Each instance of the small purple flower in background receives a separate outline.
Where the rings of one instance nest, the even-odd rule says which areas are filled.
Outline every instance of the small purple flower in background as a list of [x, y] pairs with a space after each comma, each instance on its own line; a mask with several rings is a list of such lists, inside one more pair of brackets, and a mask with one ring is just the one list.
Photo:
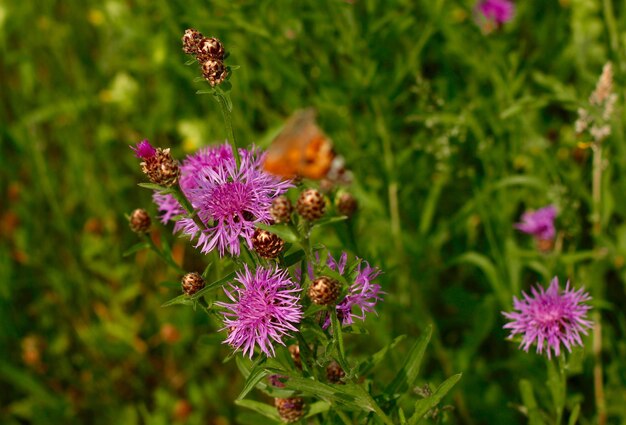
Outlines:
[[522, 222], [514, 225], [515, 228], [525, 233], [533, 235], [537, 240], [550, 240], [554, 239], [556, 233], [554, 223], [555, 218], [557, 213], [556, 209], [552, 204], [543, 208], [534, 211], [527, 212], [522, 215]]
[[501, 314], [512, 321], [503, 326], [511, 331], [509, 339], [519, 334], [523, 337], [520, 345], [527, 353], [531, 344], [537, 343], [537, 353], [541, 354], [545, 348], [547, 357], [551, 358], [552, 352], [558, 357], [561, 352], [561, 343], [571, 352], [571, 347], [577, 345], [582, 346], [581, 333], [587, 336], [587, 330], [591, 327], [592, 323], [586, 319], [587, 313], [591, 307], [583, 303], [592, 299], [582, 288], [575, 290], [571, 288], [568, 281], [565, 290], [560, 291], [558, 278], [554, 277], [547, 291], [539, 285], [531, 289], [532, 297], [523, 292], [523, 299], [513, 298], [515, 312]]
[[288, 181], [283, 181], [262, 169], [263, 157], [257, 150], [239, 149], [241, 161], [238, 167], [231, 155], [222, 155], [218, 161], [219, 167], [201, 166], [191, 173], [196, 186], [185, 191], [200, 220], [206, 225], [206, 229], [200, 229], [192, 218], [183, 218], [177, 224], [177, 229], [193, 238], [198, 237], [196, 247], [200, 247], [201, 253], [207, 253], [216, 248], [222, 257], [226, 251], [233, 255], [240, 255], [240, 237], [252, 248], [252, 236], [257, 222], [268, 224], [271, 219], [269, 211], [272, 200], [286, 191], [292, 184]]
[[[366, 313], [375, 312], [375, 307], [378, 301], [382, 300], [382, 296], [383, 292], [380, 285], [371, 282], [380, 275], [381, 271], [377, 268], [372, 268], [367, 261], [358, 259], [358, 264], [355, 273], [354, 281], [348, 289], [347, 295], [337, 304], [336, 309], [338, 317], [344, 326], [354, 323], [355, 318], [365, 320]], [[327, 264], [329, 268], [343, 275], [346, 269], [347, 259], [347, 253], [343, 252], [338, 262], [330, 255], [327, 257]], [[330, 318], [327, 318], [323, 328], [327, 328], [330, 324]]]
[[475, 13], [477, 16], [477, 20], [485, 32], [489, 32], [498, 27], [499, 27], [513, 19], [515, 8], [514, 4], [509, 0], [480, 0], [475, 7]]
[[230, 291], [224, 287], [224, 291], [232, 303], [217, 302], [216, 305], [226, 308], [224, 315], [224, 329], [229, 330], [229, 335], [224, 342], [229, 344], [236, 350], [242, 349], [243, 353], [252, 357], [256, 346], [269, 357], [273, 357], [275, 353], [273, 343], [284, 345], [283, 338], [291, 332], [299, 332], [295, 325], [301, 321], [303, 314], [299, 301], [299, 293], [302, 289], [290, 279], [286, 270], [275, 268], [266, 269], [259, 266], [252, 274], [245, 264], [244, 270], [238, 272], [235, 279], [241, 286], [230, 284]]

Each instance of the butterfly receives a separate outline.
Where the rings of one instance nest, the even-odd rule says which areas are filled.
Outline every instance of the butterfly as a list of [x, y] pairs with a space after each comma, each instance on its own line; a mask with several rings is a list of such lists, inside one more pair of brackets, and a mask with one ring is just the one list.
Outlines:
[[339, 177], [345, 175], [345, 161], [335, 153], [331, 139], [323, 132], [316, 122], [314, 109], [310, 108], [296, 111], [288, 120], [282, 130], [272, 142], [267, 151], [264, 163], [265, 170], [272, 174], [285, 178], [306, 178], [316, 180], [328, 179], [334, 181], [340, 181]]

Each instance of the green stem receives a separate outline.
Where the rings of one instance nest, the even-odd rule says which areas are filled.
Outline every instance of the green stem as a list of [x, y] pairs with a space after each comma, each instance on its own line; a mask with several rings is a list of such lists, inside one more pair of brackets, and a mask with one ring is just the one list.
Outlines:
[[149, 234], [143, 236], [149, 244], [152, 250], [166, 262], [170, 266], [175, 269], [178, 273], [185, 274], [185, 270], [180, 267], [173, 259], [171, 256], [167, 255], [156, 245], [152, 239]]
[[217, 101], [220, 106], [223, 116], [225, 124], [227, 136], [228, 140], [231, 145], [233, 149], [233, 153], [237, 164], [240, 164], [240, 159], [236, 141], [232, 124], [232, 117], [231, 104], [226, 96], [229, 96], [220, 90], [216, 88], [214, 95]]

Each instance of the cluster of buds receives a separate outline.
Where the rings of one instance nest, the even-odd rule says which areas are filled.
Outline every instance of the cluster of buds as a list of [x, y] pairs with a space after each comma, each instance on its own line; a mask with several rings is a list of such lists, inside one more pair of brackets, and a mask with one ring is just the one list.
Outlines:
[[610, 135], [611, 129], [609, 121], [614, 111], [617, 95], [613, 90], [613, 72], [612, 65], [609, 61], [604, 67], [595, 89], [589, 97], [589, 102], [591, 109], [596, 111], [592, 112], [584, 108], [579, 108], [578, 113], [578, 118], [575, 124], [576, 132], [581, 134], [588, 129], [595, 142], [600, 143]]
[[297, 200], [296, 209], [300, 216], [309, 221], [314, 221], [319, 219], [325, 214], [326, 202], [323, 195], [317, 189], [307, 189], [302, 192]]
[[228, 75], [228, 71], [223, 62], [225, 53], [224, 47], [219, 39], [212, 37], [205, 37], [198, 31], [194, 29], [187, 29], [182, 37], [183, 47], [183, 51], [187, 54], [193, 55], [201, 65], [203, 76], [213, 87], [223, 82]]

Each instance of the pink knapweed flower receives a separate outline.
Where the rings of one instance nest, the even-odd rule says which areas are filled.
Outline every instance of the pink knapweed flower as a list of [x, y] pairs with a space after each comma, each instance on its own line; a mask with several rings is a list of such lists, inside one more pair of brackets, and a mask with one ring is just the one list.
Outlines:
[[520, 347], [528, 352], [530, 345], [537, 343], [537, 353], [541, 354], [545, 349], [548, 359], [553, 354], [558, 357], [561, 352], [561, 343], [570, 353], [572, 346], [583, 346], [580, 334], [586, 335], [592, 323], [586, 319], [588, 310], [592, 307], [583, 303], [592, 299], [582, 288], [576, 290], [571, 288], [568, 280], [565, 290], [561, 291], [557, 277], [555, 276], [547, 290], [539, 285], [531, 289], [531, 296], [523, 292], [523, 299], [513, 298], [514, 312], [503, 312], [502, 314], [511, 321], [503, 327], [511, 331], [509, 338], [519, 335], [523, 336]]
[[[180, 167], [181, 173], [179, 184], [182, 191], [189, 198], [189, 190], [197, 188], [197, 178], [205, 167], [215, 169], [223, 166], [234, 159], [231, 146], [227, 143], [220, 145], [202, 148], [193, 154], [187, 156]], [[157, 206], [158, 210], [162, 212], [161, 217], [161, 221], [164, 225], [171, 220], [175, 216], [184, 214], [185, 210], [171, 194], [162, 194], [156, 191], [153, 195], [153, 200]], [[177, 222], [174, 227], [175, 234], [181, 229], [181, 225]]]
[[299, 299], [300, 286], [291, 280], [286, 270], [282, 270], [277, 267], [267, 269], [260, 266], [252, 273], [245, 264], [244, 269], [237, 273], [235, 280], [240, 285], [230, 284], [230, 289], [224, 288], [225, 293], [232, 303], [219, 302], [215, 304], [226, 309], [223, 313], [224, 317], [224, 328], [230, 332], [225, 342], [229, 344], [236, 350], [242, 349], [244, 355], [252, 357], [256, 346], [269, 357], [273, 357], [275, 353], [273, 343], [284, 345], [283, 338], [292, 332], [299, 332], [295, 325], [301, 321], [303, 314]]
[[515, 9], [514, 4], [509, 0], [480, 0], [475, 7], [475, 11], [482, 16], [483, 19], [498, 26], [510, 21], [513, 17]]
[[550, 205], [534, 211], [525, 212], [522, 216], [522, 222], [514, 225], [514, 227], [523, 232], [531, 235], [540, 240], [552, 240], [555, 236], [556, 233], [554, 223], [557, 212], [555, 206]]
[[[354, 278], [353, 282], [350, 286], [346, 295], [336, 306], [337, 315], [343, 326], [353, 324], [355, 319], [365, 320], [366, 313], [372, 312], [376, 313], [375, 308], [377, 302], [382, 300], [382, 296], [381, 285], [371, 282], [380, 275], [381, 271], [377, 268], [371, 267], [368, 262], [357, 258], [358, 263], [355, 269], [350, 274]], [[330, 269], [335, 271], [342, 275], [346, 274], [347, 257], [347, 253], [343, 252], [337, 262], [329, 253], [327, 260], [327, 264]], [[327, 318], [324, 324], [324, 329], [330, 325], [330, 318]], [[350, 276], [346, 277], [350, 282]]]
[[177, 229], [197, 240], [196, 246], [205, 254], [216, 248], [222, 257], [226, 251], [233, 255], [239, 255], [241, 238], [252, 249], [252, 238], [256, 223], [268, 224], [271, 219], [269, 211], [273, 198], [279, 196], [292, 186], [291, 182], [281, 180], [263, 170], [263, 156], [255, 149], [250, 150], [239, 149], [240, 164], [238, 165], [232, 156], [222, 155], [219, 160], [219, 167], [201, 166], [192, 173], [194, 186], [186, 190], [187, 196], [203, 225], [202, 230], [192, 218], [183, 218], [177, 224]]

